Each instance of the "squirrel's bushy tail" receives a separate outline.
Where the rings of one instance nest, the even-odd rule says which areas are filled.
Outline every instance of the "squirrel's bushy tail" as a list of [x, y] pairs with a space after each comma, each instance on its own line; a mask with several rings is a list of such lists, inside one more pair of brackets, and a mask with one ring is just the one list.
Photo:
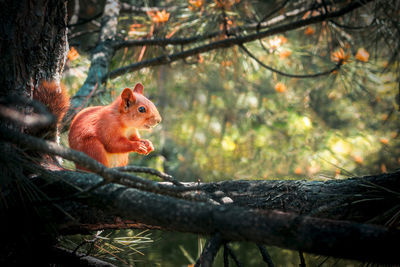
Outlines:
[[47, 140], [58, 141], [58, 129], [63, 118], [68, 110], [69, 106], [69, 97], [67, 92], [63, 85], [59, 83], [54, 81], [50, 81], [42, 80], [37, 88], [34, 89], [33, 94], [33, 99], [42, 103], [46, 107], [49, 112], [55, 116], [55, 122], [43, 128], [37, 129], [28, 129], [28, 133], [35, 136], [43, 138]]
[[33, 93], [33, 99], [42, 103], [47, 107], [48, 111], [52, 113], [56, 117], [58, 124], [62, 120], [69, 107], [69, 97], [67, 92], [63, 85], [59, 83], [53, 81], [49, 81], [43, 80], [38, 87]]
[[[33, 99], [38, 102], [41, 102], [55, 118], [52, 124], [39, 128], [27, 129], [26, 132], [37, 137], [43, 138], [43, 139], [59, 143], [59, 130], [62, 120], [69, 108], [69, 97], [67, 91], [62, 84], [55, 81], [42, 80], [37, 88], [34, 89], [33, 94]], [[35, 156], [41, 159], [41, 164], [47, 168], [55, 170], [61, 169], [61, 160], [53, 156], [35, 151], [30, 151], [32, 156]]]

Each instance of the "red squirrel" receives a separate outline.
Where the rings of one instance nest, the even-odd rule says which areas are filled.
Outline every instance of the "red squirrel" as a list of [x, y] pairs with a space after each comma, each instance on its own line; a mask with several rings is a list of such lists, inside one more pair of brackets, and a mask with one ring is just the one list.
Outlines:
[[[69, 133], [69, 144], [72, 149], [81, 151], [108, 167], [126, 166], [128, 162], [128, 156], [130, 152], [135, 152], [146, 155], [155, 150], [150, 140], [140, 139], [139, 130], [148, 130], [155, 126], [161, 122], [161, 117], [155, 105], [143, 95], [143, 85], [139, 83], [134, 87], [133, 91], [129, 88], [125, 88], [119, 97], [109, 105], [88, 107], [79, 112], [72, 121]], [[85, 169], [77, 165], [77, 169]]]

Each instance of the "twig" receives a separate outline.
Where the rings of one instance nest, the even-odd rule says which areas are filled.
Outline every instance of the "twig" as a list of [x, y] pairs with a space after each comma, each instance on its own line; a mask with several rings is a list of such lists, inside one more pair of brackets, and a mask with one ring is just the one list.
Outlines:
[[[70, 40], [87, 34], [97, 33], [101, 31], [97, 29], [94, 30], [82, 31], [74, 33], [72, 33], [69, 37]], [[73, 44], [70, 45], [73, 46]]]
[[228, 251], [229, 254], [233, 260], [235, 262], [236, 266], [241, 267], [243, 266], [238, 259], [236, 255], [233, 251], [229, 246], [227, 243], [226, 247]]
[[[99, 238], [99, 237], [98, 233], [96, 233], [93, 239], [89, 240], [86, 240], [86, 239], [77, 246], [76, 247], [73, 251], [72, 253], [75, 254], [78, 252], [79, 248], [80, 248], [84, 245], [90, 243], [92, 244], [91, 248], [92, 246], [93, 248], [93, 243], [95, 243]], [[90, 251], [87, 252], [89, 253], [86, 253], [87, 256], [90, 255]], [[97, 231], [100, 232], [102, 231]]]
[[243, 45], [240, 45], [240, 48], [250, 57], [263, 67], [271, 71], [280, 75], [292, 78], [313, 78], [321, 76], [328, 75], [333, 72], [339, 69], [340, 69], [341, 64], [338, 64], [333, 68], [329, 70], [317, 73], [311, 74], [292, 74], [283, 72], [273, 68], [267, 65], [262, 62], [254, 55]]
[[229, 254], [227, 246], [227, 243], [225, 243], [224, 246], [223, 256], [224, 260], [224, 267], [229, 267]]
[[[280, 10], [285, 7], [289, 0], [285, 0], [282, 4], [264, 16], [258, 23], [256, 27], [256, 32], [259, 33], [261, 26], [262, 23], [271, 16]], [[259, 39], [259, 43], [262, 48], [266, 51], [268, 51], [264, 44], [263, 45], [262, 39]]]
[[341, 24], [333, 20], [329, 20], [329, 22], [337, 26], [338, 27], [343, 28], [349, 30], [363, 30], [372, 26], [375, 24], [376, 24], [376, 18], [374, 18], [371, 22], [370, 24], [366, 25], [357, 26], [353, 26]]
[[83, 19], [77, 22], [78, 23], [70, 24], [68, 26], [69, 28], [85, 24], [90, 22], [99, 18], [103, 15], [103, 11], [91, 17], [86, 19]]
[[123, 172], [134, 172], [145, 173], [157, 176], [168, 182], [170, 182], [177, 186], [183, 186], [183, 184], [178, 181], [172, 176], [170, 175], [151, 168], [138, 166], [128, 165], [129, 166], [117, 167], [113, 169]]
[[257, 248], [258, 247], [264, 261], [265, 262], [267, 263], [268, 267], [274, 267], [274, 265], [270, 255], [269, 254], [265, 246], [261, 244], [257, 244]]
[[257, 32], [259, 31], [262, 23], [267, 19], [280, 10], [286, 6], [286, 5], [289, 1], [290, 0], [285, 0], [283, 3], [276, 8], [274, 9], [270, 12], [265, 15], [258, 23], [256, 27]]
[[140, 7], [126, 3], [122, 2], [121, 5], [121, 13], [143, 13], [154, 12], [158, 11], [165, 10], [168, 12], [172, 12], [178, 9], [178, 6], [166, 7]]
[[214, 236], [209, 239], [205, 245], [202, 253], [199, 258], [196, 262], [194, 266], [197, 267], [211, 267], [215, 257], [219, 249], [222, 244], [222, 239], [220, 234], [216, 233]]
[[302, 251], [299, 251], [300, 264], [298, 265], [301, 267], [306, 267], [305, 259]]

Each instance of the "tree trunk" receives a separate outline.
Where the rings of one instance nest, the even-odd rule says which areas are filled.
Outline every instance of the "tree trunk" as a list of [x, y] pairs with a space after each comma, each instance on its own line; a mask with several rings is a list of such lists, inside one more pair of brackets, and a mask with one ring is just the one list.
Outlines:
[[32, 90], [36, 87], [39, 80], [43, 78], [46, 79], [59, 80], [62, 73], [66, 56], [67, 40], [66, 1], [48, 0], [34, 1], [22, 0], [20, 1], [3, 1], [1, 5], [0, 22], [2, 26], [0, 29], [1, 42], [0, 47], [2, 54], [0, 58], [0, 79], [1, 97], [9, 96], [11, 94], [20, 95], [28, 97], [32, 97]]
[[[41, 79], [50, 79], [59, 82], [63, 69], [67, 47], [67, 40], [66, 1], [52, 0], [41, 0], [35, 1], [22, 0], [18, 1], [1, 1], [0, 6], [0, 106], [12, 109], [17, 114], [27, 115], [31, 113], [35, 106], [30, 100]], [[18, 149], [0, 139], [0, 181], [1, 195], [0, 206], [1, 222], [0, 233], [2, 237], [0, 243], [2, 250], [0, 254], [0, 265], [5, 266], [25, 264], [30, 266], [34, 261], [41, 262], [46, 259], [47, 249], [56, 241], [55, 236], [48, 224], [40, 218], [45, 214], [40, 214], [32, 202], [42, 197], [32, 185], [27, 174], [40, 167], [25, 157], [26, 151]], [[17, 131], [30, 130], [26, 126], [6, 120], [2, 117], [0, 121], [0, 127], [6, 127]]]

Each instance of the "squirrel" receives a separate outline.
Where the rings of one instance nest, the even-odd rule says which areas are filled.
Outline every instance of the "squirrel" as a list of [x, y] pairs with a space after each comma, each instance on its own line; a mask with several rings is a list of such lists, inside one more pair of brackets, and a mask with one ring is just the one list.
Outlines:
[[[161, 122], [161, 117], [155, 105], [143, 95], [143, 84], [137, 83], [133, 90], [129, 88], [125, 88], [120, 95], [111, 104], [104, 106], [95, 106], [86, 108], [80, 111], [73, 119], [70, 127], [68, 139], [71, 148], [85, 153], [107, 167], [113, 167], [126, 166], [128, 162], [128, 156], [130, 152], [135, 152], [146, 155], [155, 150], [150, 140], [140, 139], [139, 130], [149, 130]], [[76, 165], [77, 169], [85, 170], [82, 166]]]

